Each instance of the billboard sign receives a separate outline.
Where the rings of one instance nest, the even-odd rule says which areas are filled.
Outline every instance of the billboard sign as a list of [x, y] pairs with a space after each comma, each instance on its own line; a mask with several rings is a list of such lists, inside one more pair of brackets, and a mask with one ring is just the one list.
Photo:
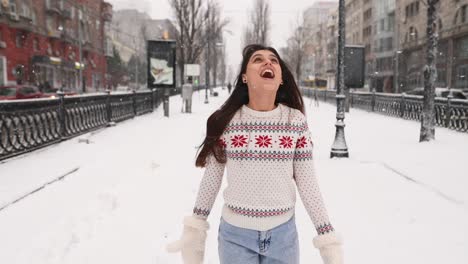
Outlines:
[[200, 65], [198, 64], [185, 64], [185, 68], [184, 71], [186, 76], [200, 76]]
[[365, 72], [365, 47], [360, 45], [345, 45], [345, 51], [344, 66], [345, 64], [344, 79], [346, 88], [364, 88]]
[[176, 59], [176, 42], [174, 41], [149, 40], [147, 44], [147, 53], [148, 75], [147, 82], [148, 88], [171, 88], [175, 87], [176, 73], [175, 61]]

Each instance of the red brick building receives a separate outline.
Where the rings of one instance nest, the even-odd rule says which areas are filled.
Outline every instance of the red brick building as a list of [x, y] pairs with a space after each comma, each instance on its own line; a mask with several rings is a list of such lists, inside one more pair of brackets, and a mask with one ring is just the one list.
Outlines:
[[[107, 69], [106, 56], [112, 56], [112, 48], [109, 48], [106, 33], [112, 19], [112, 5], [101, 0], [1, 0], [0, 5], [0, 85], [22, 83], [31, 83], [43, 87], [48, 85], [55, 88], [65, 87], [79, 92], [89, 92], [105, 89]], [[80, 85], [80, 68], [82, 72], [83, 85]], [[80, 64], [80, 41], [81, 43], [82, 64]]]

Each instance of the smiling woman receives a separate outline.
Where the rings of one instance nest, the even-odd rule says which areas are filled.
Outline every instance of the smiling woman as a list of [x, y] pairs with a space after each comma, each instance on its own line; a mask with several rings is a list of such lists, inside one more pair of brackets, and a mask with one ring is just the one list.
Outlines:
[[207, 132], [195, 165], [206, 168], [200, 187], [192, 215], [184, 218], [184, 229], [181, 239], [167, 246], [170, 252], [181, 252], [184, 263], [197, 264], [203, 263], [206, 236], [209, 225], [207, 220], [220, 188], [225, 168], [226, 168], [228, 185], [224, 193], [224, 204], [218, 236], [218, 251], [221, 264], [248, 264], [271, 263], [299, 264], [299, 247], [295, 219], [296, 186], [308, 213], [315, 226], [318, 235], [314, 239], [313, 244], [319, 249], [325, 264], [342, 264], [341, 241], [332, 226], [322, 199], [315, 174], [312, 151], [313, 145], [304, 112], [302, 97], [291, 73], [274, 48], [257, 45], [249, 45], [244, 48], [241, 68], [232, 94], [219, 110], [212, 114], [207, 121]]

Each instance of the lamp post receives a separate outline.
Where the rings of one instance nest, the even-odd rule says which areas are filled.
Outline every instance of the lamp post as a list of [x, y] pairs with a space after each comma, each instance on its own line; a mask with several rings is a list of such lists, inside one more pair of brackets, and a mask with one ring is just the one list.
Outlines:
[[78, 32], [79, 52], [79, 84], [78, 86], [80, 89], [84, 94], [85, 90], [83, 83], [83, 71], [82, 52], [82, 31], [81, 27], [82, 15], [82, 9], [79, 9], [78, 14]]
[[400, 92], [399, 75], [399, 57], [402, 53], [402, 51], [401, 50], [397, 50], [395, 53], [395, 66], [394, 83], [394, 92], [396, 93], [400, 93], [401, 91]]
[[345, 85], [344, 82], [344, 58], [345, 36], [345, 0], [339, 0], [339, 18], [338, 29], [339, 33], [338, 40], [338, 52], [337, 75], [337, 90], [336, 94], [337, 106], [337, 112], [336, 117], [337, 121], [335, 125], [336, 129], [335, 139], [331, 149], [330, 157], [333, 158], [335, 157], [340, 158], [345, 157], [349, 157], [349, 155], [344, 134], [344, 126], [345, 128], [344, 120], [345, 116], [344, 109], [344, 102], [346, 97], [344, 94]]
[[205, 99], [204, 103], [207, 104], [209, 103], [208, 95], [209, 79], [209, 66], [210, 48], [210, 42], [208, 39], [207, 48], [206, 58], [205, 73]]
[[138, 74], [139, 60], [138, 47], [136, 39], [136, 35], [134, 38], [133, 36], [133, 40], [135, 48], [135, 90], [138, 90], [139, 82]]

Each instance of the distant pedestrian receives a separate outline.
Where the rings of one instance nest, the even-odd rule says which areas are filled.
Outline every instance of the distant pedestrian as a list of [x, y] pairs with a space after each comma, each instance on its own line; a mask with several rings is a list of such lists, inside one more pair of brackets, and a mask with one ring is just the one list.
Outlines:
[[[295, 219], [296, 187], [318, 234], [311, 244], [318, 248], [325, 264], [343, 264], [343, 256], [340, 238], [335, 232], [330, 220], [320, 192], [314, 167], [313, 146], [304, 110], [303, 99], [292, 74], [275, 49], [255, 44], [246, 46], [243, 51], [243, 59], [233, 92], [226, 102], [208, 118], [206, 135], [196, 160], [196, 166], [205, 168], [192, 215], [184, 218], [184, 227], [181, 239], [167, 246], [170, 252], [181, 252], [184, 264], [203, 264], [206, 237], [209, 224], [207, 220], [220, 189], [225, 169], [228, 185], [223, 192], [224, 202], [218, 235], [219, 264], [232, 264], [236, 263], [249, 264], [270, 263], [299, 264], [299, 245]], [[178, 194], [174, 193], [172, 199], [177, 199]]]
[[314, 89], [314, 98], [315, 106], [318, 107], [319, 106], [319, 102], [317, 93], [317, 89]]
[[185, 112], [187, 113], [191, 113], [192, 99], [193, 91], [192, 76], [188, 76], [187, 81], [182, 87], [182, 97], [183, 101], [182, 108], [182, 112], [184, 112], [184, 105], [185, 107]]
[[229, 82], [227, 86], [228, 90], [229, 95], [231, 92], [232, 86], [230, 82]]

